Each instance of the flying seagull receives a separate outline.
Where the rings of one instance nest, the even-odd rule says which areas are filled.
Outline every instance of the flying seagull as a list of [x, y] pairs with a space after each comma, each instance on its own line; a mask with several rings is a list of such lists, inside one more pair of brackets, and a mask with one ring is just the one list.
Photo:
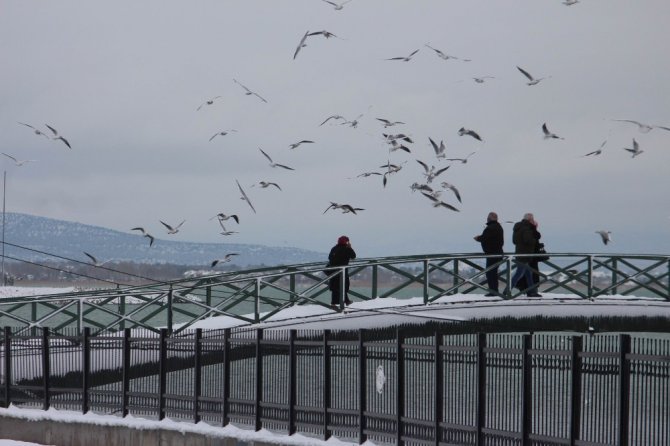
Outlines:
[[32, 129], [36, 135], [39, 135], [49, 138], [47, 134], [46, 134], [40, 130], [29, 124], [25, 123], [19, 122], [19, 124], [26, 126]]
[[227, 215], [223, 213], [219, 213], [213, 217], [210, 218], [210, 220], [216, 218], [218, 219], [220, 223], [227, 220], [232, 218], [238, 224], [239, 224], [239, 220], [238, 216], [234, 214], [230, 215]]
[[601, 236], [602, 242], [606, 245], [610, 242], [612, 241], [611, 235], [611, 231], [603, 230], [597, 230], [599, 231], [594, 231]]
[[241, 197], [242, 200], [246, 201], [251, 208], [254, 213], [256, 213], [256, 211], [245, 192], [244, 191], [241, 186], [238, 180], [236, 178], [236, 182], [240, 191], [242, 196]]
[[643, 153], [643, 152], [644, 151], [639, 149], [639, 145], [635, 139], [633, 137], [633, 148], [624, 148], [624, 150], [625, 150], [632, 153], [632, 158], [633, 158]]
[[6, 153], [2, 152], [2, 156], [3, 155], [14, 161], [15, 165], [19, 167], [20, 167], [29, 162], [36, 162], [37, 160], [28, 159], [26, 160], [19, 160], [16, 158]]
[[495, 77], [491, 76], [483, 76], [479, 77], [474, 77], [472, 78], [475, 82], [480, 84], [485, 82], [485, 79], [495, 79]]
[[199, 111], [203, 106], [208, 105], [212, 105], [216, 99], [223, 97], [221, 96], [216, 96], [206, 101], [197, 107], [196, 111]]
[[416, 161], [424, 168], [424, 175], [426, 178], [426, 182], [429, 184], [439, 175], [449, 169], [450, 165], [440, 169], [436, 170], [435, 166], [428, 167], [426, 163], [422, 161], [417, 159]]
[[398, 150], [402, 150], [408, 153], [411, 153], [411, 150], [406, 146], [397, 142], [398, 141], [394, 139], [389, 141], [390, 147], [389, 151], [392, 152]]
[[308, 140], [302, 140], [295, 143], [293, 143], [289, 145], [289, 149], [294, 149], [298, 147], [302, 144], [307, 144], [314, 143], [314, 141]]
[[442, 182], [441, 184], [442, 188], [451, 190], [454, 194], [459, 202], [460, 203], [462, 203], [460, 194], [458, 190], [455, 186], [451, 184], [446, 182]]
[[239, 255], [239, 253], [230, 253], [225, 255], [223, 259], [219, 259], [215, 260], [210, 264], [212, 268], [221, 263], [226, 263], [231, 261], [233, 256]]
[[152, 246], [154, 242], [154, 238], [152, 235], [145, 231], [146, 230], [142, 227], [136, 227], [131, 229], [131, 230], [135, 231], [140, 231], [143, 235], [145, 237], [149, 238], [150, 242], [150, 247]]
[[464, 62], [469, 62], [472, 60], [468, 59], [461, 59], [457, 57], [449, 55], [446, 54], [438, 49], [434, 48], [427, 44], [423, 45], [429, 48], [435, 52], [439, 57], [445, 60], [453, 59], [457, 60], [461, 60]]
[[373, 172], [364, 172], [356, 176], [359, 177], [368, 177], [372, 175], [383, 175], [379, 172], [377, 172], [371, 171]]
[[543, 122], [542, 129], [544, 135], [544, 139], [559, 139], [563, 140], [564, 138], [557, 135], [549, 131], [545, 122], [544, 124]]
[[178, 233], [180, 228], [186, 220], [181, 221], [177, 226], [172, 226], [160, 220], [159, 221], [160, 223], [164, 225], [167, 230], [168, 235], [169, 234], [174, 234]]
[[333, 6], [335, 11], [336, 10], [338, 11], [343, 9], [344, 5], [350, 2], [352, 0], [347, 0], [339, 4], [329, 0], [321, 0]]
[[263, 101], [263, 102], [267, 103], [268, 101], [257, 93], [252, 91], [241, 83], [235, 79], [233, 79], [233, 81], [242, 87], [245, 91], [245, 95], [253, 95], [257, 97]]
[[469, 157], [476, 153], [477, 152], [472, 152], [464, 158], [455, 158], [445, 159], [448, 161], [460, 162], [464, 164], [468, 162]]
[[109, 260], [108, 260], [104, 262], [100, 262], [92, 255], [86, 252], [83, 252], [91, 261], [94, 266], [98, 267], [103, 265], [109, 262]]
[[641, 133], [647, 133], [651, 131], [651, 130], [655, 128], [659, 128], [665, 130], [670, 131], [670, 127], [650, 125], [633, 120], [621, 119], [613, 119], [612, 121], [622, 122], [626, 122], [634, 124], [638, 126], [638, 131]]
[[222, 220], [218, 220], [221, 227], [223, 231], [219, 233], [224, 236], [226, 236], [231, 235], [235, 233], [239, 233], [236, 231], [231, 231], [227, 230], [223, 224]]
[[395, 135], [382, 133], [383, 136], [387, 142], [389, 142], [400, 139], [404, 141], [409, 143], [413, 143], [413, 140], [409, 136], [402, 133], [396, 134]]
[[308, 34], [308, 37], [320, 35], [322, 35], [327, 39], [329, 39], [331, 37], [339, 38], [336, 35], [326, 30], [321, 30], [323, 31], [312, 32]]
[[217, 136], [225, 136], [231, 132], [236, 132], [238, 131], [234, 129], [230, 129], [230, 130], [221, 131], [214, 134], [209, 140], [210, 142]]
[[67, 147], [71, 149], [71, 146], [69, 142], [63, 137], [59, 135], [56, 129], [52, 127], [47, 124], [45, 124], [53, 134], [54, 136], [51, 138], [54, 140], [61, 140]]
[[384, 124], [384, 128], [385, 128], [399, 124], [405, 124], [404, 122], [398, 121], [391, 121], [386, 119], [380, 118], [375, 118]]
[[306, 44], [306, 40], [309, 35], [309, 31], [306, 31], [305, 35], [303, 36], [298, 45], [294, 53], [293, 60], [294, 58], [294, 61], [298, 54], [301, 49], [302, 48], [307, 46]]
[[476, 139], [476, 140], [483, 141], [482, 139], [475, 131], [461, 127], [458, 131], [459, 136], [463, 136], [466, 135], [470, 136]]
[[548, 77], [539, 78], [535, 78], [529, 73], [525, 70], [517, 66], [516, 68], [525, 76], [527, 77], [529, 81], [527, 84], [528, 86], [532, 86], [537, 84], [541, 81], [548, 78]]
[[439, 147], [429, 136], [429, 140], [435, 152], [436, 157], [439, 159], [442, 158], [443, 160], [446, 156], [445, 152], [446, 148], [442, 139], [439, 145]]
[[444, 207], [453, 211], [458, 212], [460, 211], [455, 207], [449, 204], [430, 194], [425, 192], [421, 192], [422, 194], [423, 195], [432, 201], [433, 207]]
[[322, 122], [319, 126], [321, 126], [325, 124], [327, 122], [332, 119], [338, 120], [342, 120], [346, 122], [347, 121], [346, 118], [340, 115], [331, 115]]
[[565, 0], [561, 3], [567, 6], [571, 6], [576, 4], [580, 1], [578, 0]]
[[277, 188], [277, 189], [281, 191], [282, 190], [280, 186], [276, 183], [272, 182], [261, 181], [257, 184], [262, 188], [268, 188], [269, 186], [273, 186]]
[[396, 57], [385, 59], [388, 60], [398, 60], [406, 62], [410, 61], [413, 56], [420, 50], [418, 49], [414, 51], [407, 56], [400, 57]]
[[356, 208], [348, 204], [340, 204], [333, 202], [330, 203], [330, 204], [323, 213], [324, 214], [330, 209], [339, 209], [344, 213], [351, 213], [356, 214], [356, 211], [361, 211], [366, 209], [360, 208]]
[[603, 150], [603, 148], [607, 142], [607, 140], [603, 141], [598, 149], [594, 151], [588, 153], [582, 156], [584, 157], [593, 155], [596, 156], [601, 154]]
[[274, 167], [278, 167], [289, 170], [295, 170], [295, 169], [288, 166], [276, 163], [274, 163], [271, 157], [265, 152], [260, 148], [259, 149], [264, 156], [270, 161], [270, 166], [274, 168]]

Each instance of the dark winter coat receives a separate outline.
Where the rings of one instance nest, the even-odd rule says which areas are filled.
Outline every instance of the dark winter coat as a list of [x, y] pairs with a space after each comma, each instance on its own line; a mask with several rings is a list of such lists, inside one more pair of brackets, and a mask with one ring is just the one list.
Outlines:
[[527, 220], [523, 220], [514, 224], [513, 231], [513, 242], [515, 246], [515, 254], [535, 254], [538, 241], [535, 236], [536, 230], [534, 226]]
[[345, 245], [338, 244], [333, 247], [330, 252], [328, 257], [330, 266], [344, 266], [349, 264], [349, 261], [356, 258], [356, 253], [352, 248]]
[[481, 244], [484, 254], [503, 254], [504, 236], [502, 226], [496, 221], [488, 221], [486, 227], [478, 239]]

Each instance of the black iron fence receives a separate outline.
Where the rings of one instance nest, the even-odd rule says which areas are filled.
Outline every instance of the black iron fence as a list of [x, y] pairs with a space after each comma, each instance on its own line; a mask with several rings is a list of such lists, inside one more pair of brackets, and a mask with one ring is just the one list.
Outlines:
[[91, 336], [90, 329], [64, 334], [43, 329], [37, 336], [7, 328], [2, 332], [0, 401], [6, 406], [53, 408], [186, 421], [238, 426], [327, 439], [332, 436], [360, 443], [422, 445], [670, 445], [670, 336], [666, 334], [629, 335], [493, 334], [442, 334], [422, 335], [405, 331], [380, 330], [342, 331], [250, 330], [234, 329], [184, 332], [178, 336], [129, 329], [114, 335]]

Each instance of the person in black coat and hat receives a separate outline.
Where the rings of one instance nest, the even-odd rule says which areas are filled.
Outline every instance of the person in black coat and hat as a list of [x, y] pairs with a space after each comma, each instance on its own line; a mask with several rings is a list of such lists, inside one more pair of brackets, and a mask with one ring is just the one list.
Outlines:
[[[349, 261], [356, 258], [356, 253], [352, 248], [349, 238], [344, 235], [339, 237], [336, 245], [331, 250], [328, 258], [329, 260], [328, 267], [336, 267], [349, 265]], [[329, 279], [329, 288], [331, 291], [331, 305], [336, 307], [340, 305], [341, 288], [340, 290], [341, 278], [341, 274], [339, 272]], [[348, 270], [345, 270], [345, 281], [344, 300], [346, 304], [350, 306], [351, 302], [348, 297], [348, 293], [350, 286], [350, 280]], [[339, 271], [339, 269], [333, 271], [329, 274]]]
[[[486, 227], [481, 235], [475, 236], [474, 240], [480, 242], [484, 253], [488, 255], [497, 254], [503, 254], [504, 236], [504, 232], [502, 227], [498, 221], [498, 215], [494, 212], [490, 212], [487, 217]], [[486, 273], [486, 277], [489, 291], [485, 296], [497, 296], [499, 292], [498, 265], [495, 265], [502, 260], [502, 256], [487, 257], [486, 262], [486, 268], [489, 269]]]

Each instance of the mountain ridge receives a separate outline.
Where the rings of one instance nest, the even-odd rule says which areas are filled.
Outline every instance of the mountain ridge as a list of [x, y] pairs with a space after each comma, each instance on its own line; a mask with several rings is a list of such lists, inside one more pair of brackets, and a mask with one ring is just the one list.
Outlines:
[[127, 261], [152, 264], [209, 265], [213, 260], [221, 258], [228, 253], [235, 252], [239, 254], [233, 257], [230, 263], [237, 266], [260, 265], [273, 266], [327, 260], [327, 254], [293, 247], [275, 247], [251, 244], [219, 243], [205, 243], [157, 239], [150, 248], [147, 238], [140, 234], [130, 234], [108, 228], [27, 214], [6, 212], [5, 217], [4, 237], [5, 243], [5, 255], [8, 261], [26, 261], [35, 262], [67, 260], [91, 261], [85, 256], [84, 250], [96, 257], [98, 261]]

